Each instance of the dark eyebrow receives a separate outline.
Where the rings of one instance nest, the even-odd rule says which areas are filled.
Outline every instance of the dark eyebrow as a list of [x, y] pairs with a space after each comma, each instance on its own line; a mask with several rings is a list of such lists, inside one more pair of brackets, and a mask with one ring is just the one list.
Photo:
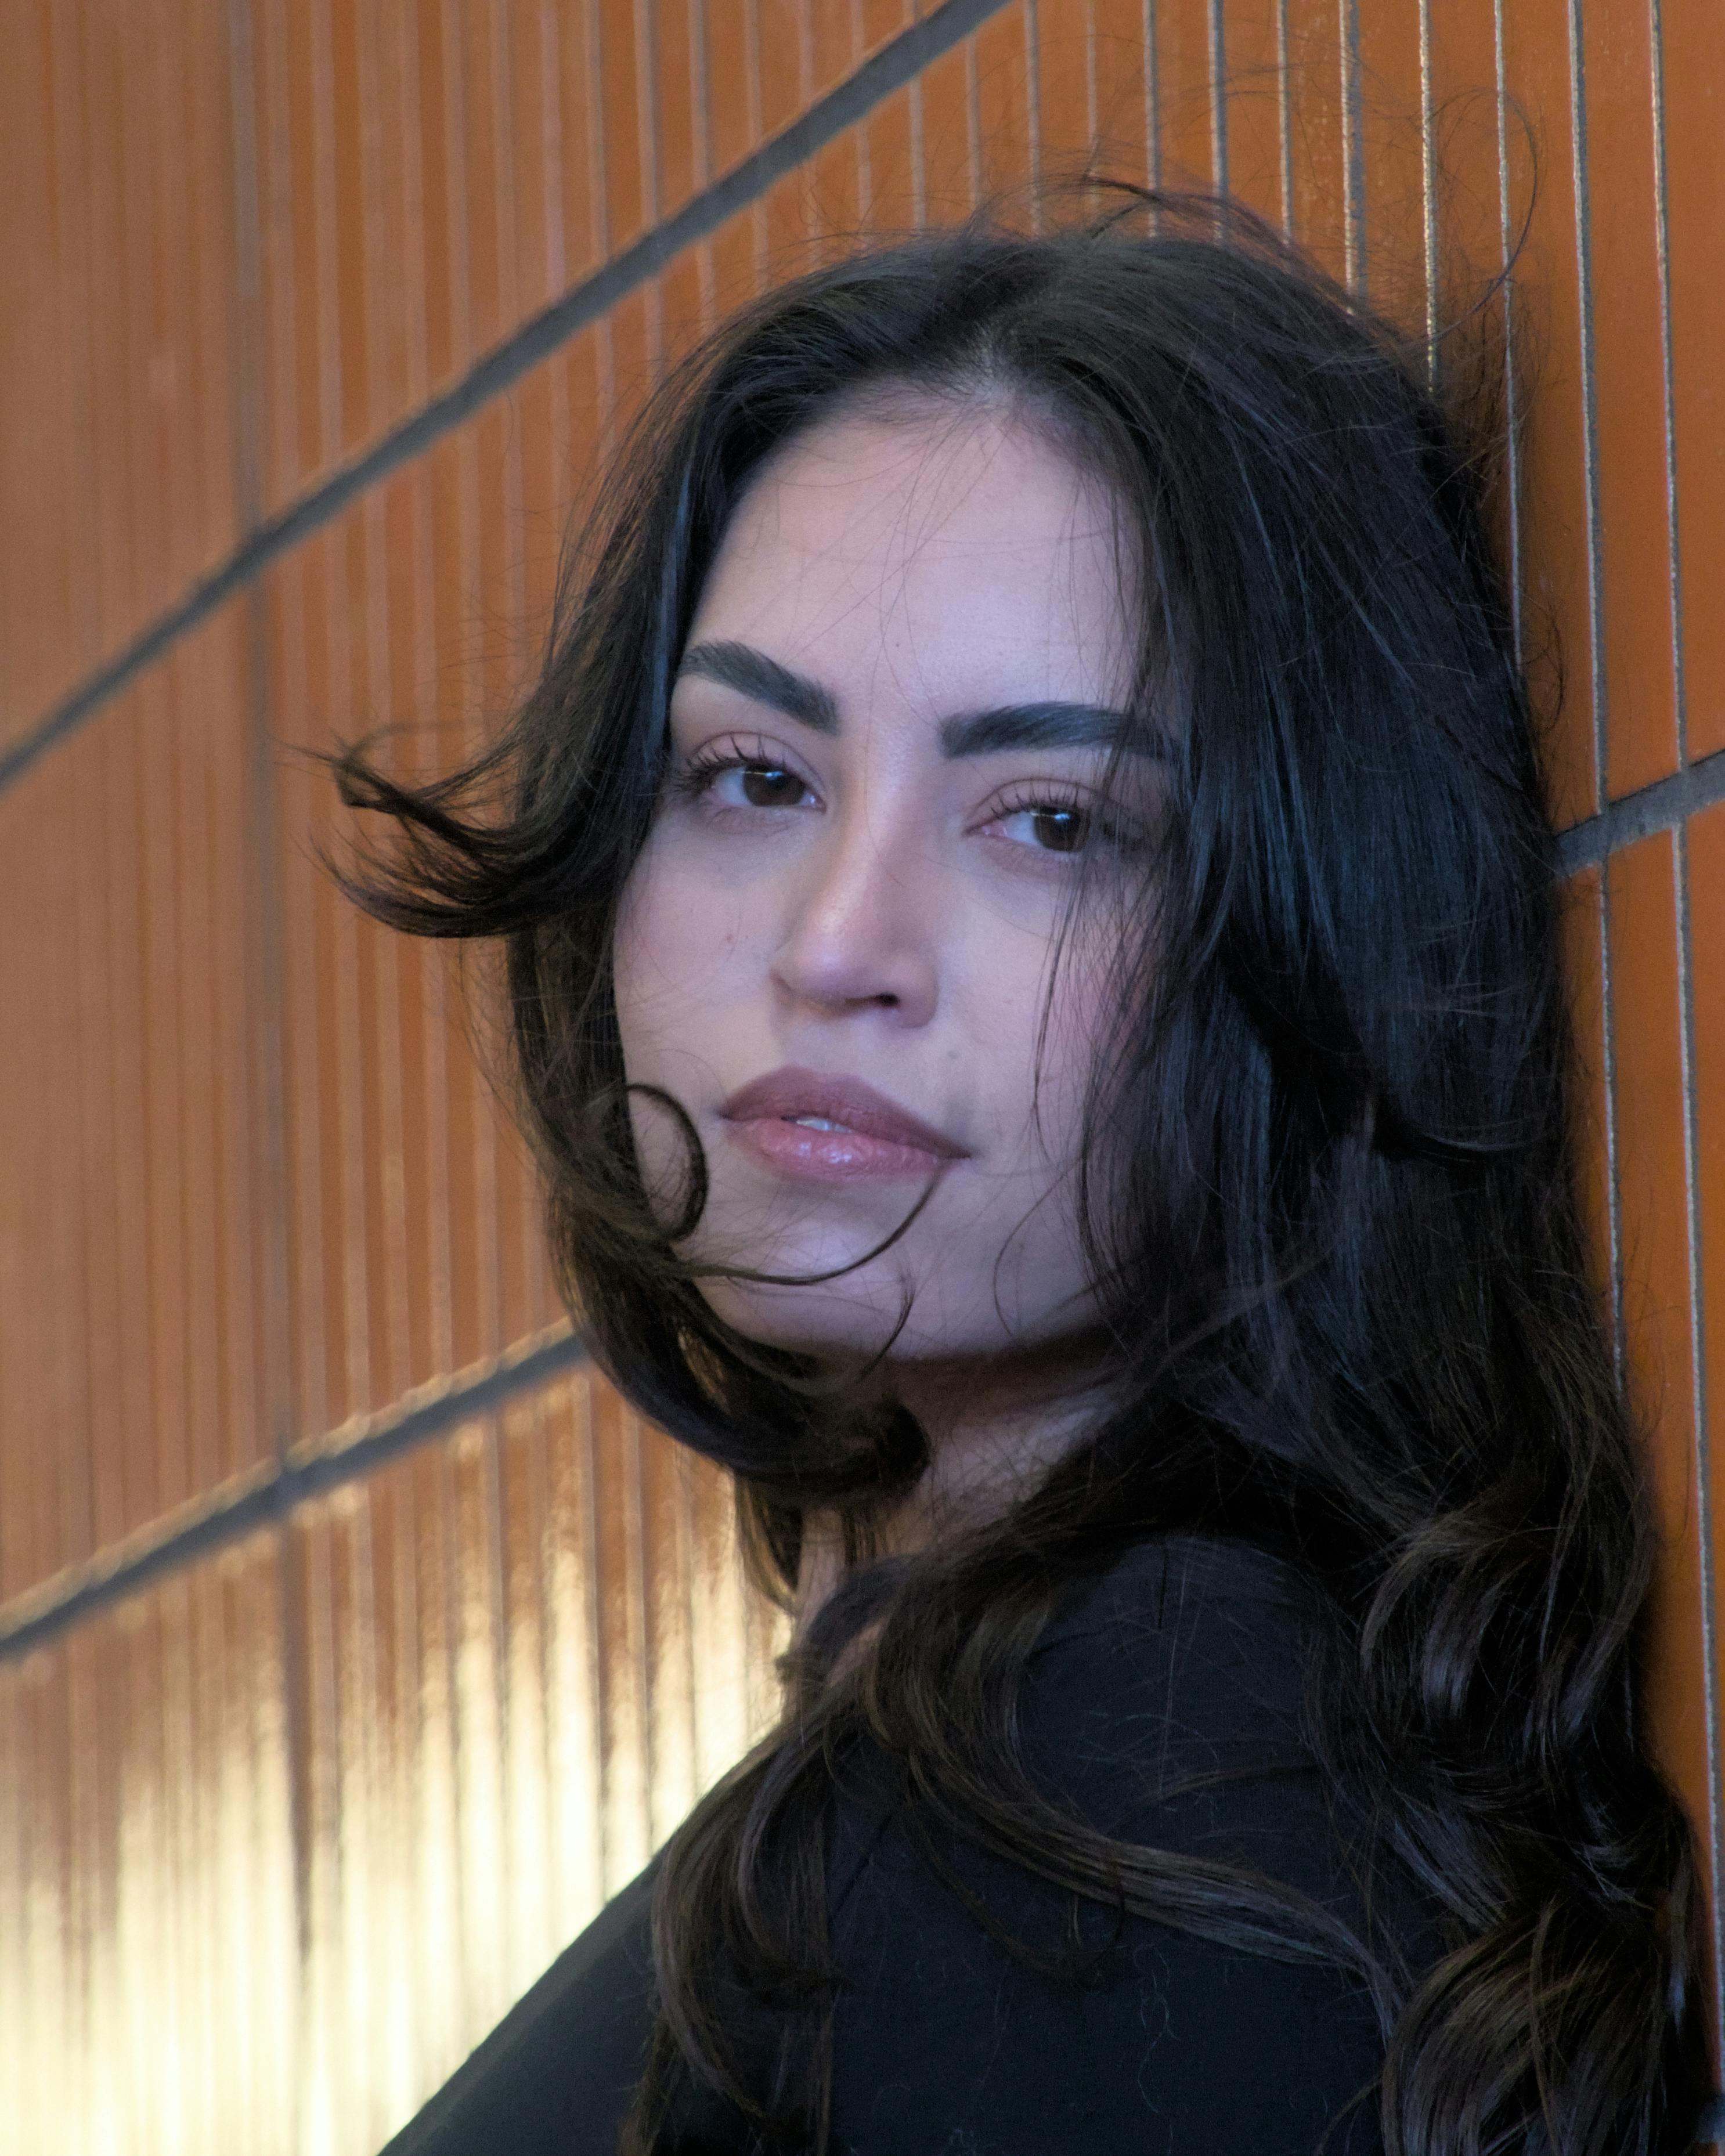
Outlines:
[[721, 641], [698, 644], [684, 652], [678, 674], [709, 680], [778, 711], [818, 732], [832, 736], [840, 730], [837, 700], [829, 689], [788, 668], [753, 647], [737, 642]]
[[1049, 749], [1097, 749], [1111, 752], [1117, 744], [1128, 752], [1167, 761], [1170, 746], [1154, 735], [1128, 729], [1127, 715], [1113, 709], [1075, 702], [1045, 701], [999, 707], [949, 718], [941, 722], [940, 737], [943, 754], [951, 758], [1019, 751]]
[[[1127, 715], [1117, 710], [1080, 702], [1046, 700], [996, 707], [950, 717], [940, 723], [939, 737], [943, 755], [952, 759], [1011, 752], [1059, 749], [1112, 751], [1128, 727]], [[717, 640], [691, 646], [683, 655], [678, 675], [709, 680], [786, 714], [820, 733], [835, 736], [840, 730], [838, 701], [833, 690], [744, 643]], [[1134, 730], [1122, 742], [1127, 752], [1166, 761], [1172, 752], [1168, 742]]]

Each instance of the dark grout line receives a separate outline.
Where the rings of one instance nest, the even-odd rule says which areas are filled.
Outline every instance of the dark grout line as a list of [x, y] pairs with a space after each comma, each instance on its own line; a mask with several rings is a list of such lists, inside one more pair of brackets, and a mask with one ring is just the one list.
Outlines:
[[384, 477], [411, 461], [669, 264], [683, 250], [714, 233], [970, 33], [1007, 3], [1005, 0], [946, 0], [891, 42], [785, 129], [480, 359], [459, 380], [308, 494], [259, 526], [225, 561], [0, 755], [0, 791], [15, 782], [182, 636], [198, 625], [265, 568]]
[[565, 1334], [531, 1349], [332, 1450], [291, 1459], [263, 1479], [215, 1497], [208, 1508], [146, 1546], [94, 1560], [60, 1585], [52, 1582], [17, 1597], [15, 1617], [0, 1609], [0, 1661], [16, 1659], [39, 1648], [77, 1623], [168, 1573], [213, 1554], [261, 1527], [284, 1521], [297, 1507], [347, 1483], [362, 1478], [402, 1455], [465, 1424], [494, 1414], [513, 1399], [587, 1363], [587, 1348], [578, 1337]]
[[1657, 832], [1675, 829], [1689, 818], [1725, 800], [1725, 750], [1720, 750], [1614, 803], [1561, 834], [1557, 842], [1560, 871], [1567, 875], [1603, 865], [1609, 855]]
[[1588, 654], [1596, 803], [1605, 806], [1609, 778], [1609, 717], [1604, 645], [1604, 596], [1599, 492], [1599, 463], [1595, 361], [1596, 350], [1584, 0], [1569, 0], [1568, 29], [1572, 181], [1575, 220], [1574, 246], [1578, 276], [1579, 354], [1582, 398], [1582, 446], [1585, 502], [1585, 541], [1588, 575]]

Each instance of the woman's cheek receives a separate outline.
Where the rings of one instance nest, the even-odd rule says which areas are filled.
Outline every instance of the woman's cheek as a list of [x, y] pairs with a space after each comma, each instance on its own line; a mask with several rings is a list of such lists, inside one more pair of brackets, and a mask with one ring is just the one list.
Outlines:
[[[716, 1078], [726, 1090], [742, 1075], [725, 1069], [725, 1014], [737, 992], [738, 929], [737, 900], [685, 858], [686, 849], [653, 844], [624, 889], [614, 939], [614, 991], [625, 1079], [631, 1086], [659, 1088], [699, 1118]], [[687, 1138], [675, 1116], [638, 1092], [629, 1099], [631, 1124], [642, 1173], [660, 1210], [671, 1218], [680, 1212], [687, 1173]]]
[[1001, 930], [977, 938], [961, 957], [964, 1006], [973, 1017], [979, 1086], [997, 1094], [999, 1127], [1021, 1129], [1025, 1155], [1055, 1174], [1076, 1163], [1090, 1079], [1115, 990], [1110, 967], [1044, 920], [1029, 931]]
[[[671, 1066], [672, 1047], [688, 1024], [678, 983], [690, 955], [676, 947], [676, 909], [667, 906], [664, 865], [649, 845], [624, 890], [614, 937], [614, 993], [625, 1080], [631, 1087], [649, 1086], [678, 1093], [677, 1074]], [[661, 1215], [674, 1210], [680, 1174], [674, 1119], [635, 1091], [629, 1099], [631, 1126], [642, 1176]]]
[[632, 1082], [663, 1082], [660, 1064], [665, 1041], [675, 1040], [688, 1015], [685, 1007], [692, 985], [702, 978], [711, 909], [700, 893], [680, 894], [676, 861], [656, 842], [642, 856], [624, 891], [614, 942], [614, 973], [617, 1011], [627, 1075]]

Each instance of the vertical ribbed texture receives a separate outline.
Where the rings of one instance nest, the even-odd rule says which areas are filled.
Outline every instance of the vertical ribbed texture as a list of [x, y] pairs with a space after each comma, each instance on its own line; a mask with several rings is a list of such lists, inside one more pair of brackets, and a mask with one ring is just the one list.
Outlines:
[[0, 742], [11, 737], [231, 549], [239, 533], [233, 464], [231, 291], [234, 243], [226, 0], [148, 0], [117, 10], [98, 0], [25, 0], [8, 22], [6, 66], [0, 72], [0, 197], [8, 207], [0, 248], [7, 298], [0, 346], [8, 411], [0, 429], [0, 498], [8, 506], [6, 573], [0, 579]]
[[[1453, 316], [1522, 243], [1517, 293], [1493, 300], [1514, 441], [1497, 514], [1565, 824], [1725, 750], [1725, 393], [1721, 388], [1725, 16], [1656, 0], [1004, 0], [533, 367], [275, 557], [0, 794], [0, 1628], [85, 1594], [59, 1632], [0, 1656], [0, 2139], [24, 2156], [368, 2156], [771, 1719], [777, 1623], [743, 1589], [726, 1489], [579, 1370], [453, 1424], [240, 1536], [175, 1541], [200, 1518], [559, 1336], [531, 1169], [494, 1105], [451, 954], [383, 936], [334, 898], [315, 861], [341, 829], [324, 779], [295, 752], [387, 726], [400, 768], [429, 773], [474, 743], [531, 675], [568, 512], [654, 375], [724, 309], [844, 242], [954, 217], [1038, 171], [1229, 186], [1420, 333]], [[1, 73], [0, 744], [20, 738], [274, 514], [381, 442], [547, 305], [728, 174], [932, 11], [900, 0], [28, 0]], [[1725, 1406], [1725, 806], [1578, 874], [1566, 912], [1584, 1083], [1584, 1196], [1626, 1368], [1651, 1440], [1666, 1554], [1655, 1615], [1653, 1697], [1661, 1743], [1717, 1871], [1722, 1821], [1709, 1440]], [[134, 1594], [100, 1600], [91, 1583], [157, 1543], [168, 1554]]]

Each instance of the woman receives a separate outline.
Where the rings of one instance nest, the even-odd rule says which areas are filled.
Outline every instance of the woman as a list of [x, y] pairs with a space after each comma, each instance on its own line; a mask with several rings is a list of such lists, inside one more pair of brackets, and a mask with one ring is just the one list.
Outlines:
[[1419, 2152], [1677, 2150], [1692, 2139], [1703, 2087], [1688, 1831], [1646, 1749], [1634, 1661], [1651, 1547], [1640, 1473], [1589, 1289], [1572, 1198], [1552, 844], [1475, 471], [1394, 334], [1236, 208], [1132, 195], [1093, 223], [1031, 238], [975, 223], [824, 268], [745, 310], [665, 383], [628, 445], [536, 691], [483, 763], [416, 793], [351, 755], [347, 798], [398, 819], [399, 845], [352, 881], [374, 914], [416, 933], [505, 938], [522, 1100], [547, 1169], [554, 1250], [599, 1363], [645, 1414], [733, 1471], [754, 1562], [798, 1616], [783, 1719], [401, 2140], [403, 2151], [650, 2150]]

